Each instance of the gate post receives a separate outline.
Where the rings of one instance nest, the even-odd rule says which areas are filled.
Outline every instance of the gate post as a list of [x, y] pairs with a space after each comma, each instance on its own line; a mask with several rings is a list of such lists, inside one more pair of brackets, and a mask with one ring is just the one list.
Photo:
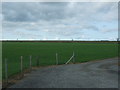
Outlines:
[[73, 63], [75, 63], [75, 54], [73, 50]]

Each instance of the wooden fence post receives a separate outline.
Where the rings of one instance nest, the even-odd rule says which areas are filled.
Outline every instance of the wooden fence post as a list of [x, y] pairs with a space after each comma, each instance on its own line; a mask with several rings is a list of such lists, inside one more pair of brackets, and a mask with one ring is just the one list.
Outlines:
[[23, 60], [22, 62], [23, 56], [21, 56], [21, 74], [23, 70]]
[[6, 85], [8, 84], [8, 66], [7, 59], [5, 59], [5, 73]]
[[56, 65], [58, 65], [58, 53], [56, 53]]
[[38, 67], [40, 64], [39, 59], [41, 58], [38, 56]]
[[21, 66], [20, 64], [21, 71], [21, 73], [20, 80], [23, 76], [23, 56], [21, 56]]
[[32, 69], [32, 62], [31, 59], [32, 61], [32, 56], [30, 56], [30, 72]]
[[36, 60], [37, 61], [36, 65], [39, 66], [39, 57], [37, 55]]

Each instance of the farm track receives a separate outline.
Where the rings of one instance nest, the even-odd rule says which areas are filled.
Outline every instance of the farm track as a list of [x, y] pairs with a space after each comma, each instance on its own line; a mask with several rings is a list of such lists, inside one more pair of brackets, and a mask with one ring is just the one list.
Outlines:
[[88, 62], [79, 64], [74, 64], [62, 65], [49, 67], [41, 68], [34, 70], [24, 78], [9, 88], [118, 88], [118, 68], [117, 63], [118, 65], [118, 60], [117, 58], [113, 58], [111, 59], [107, 59], [99, 61]]

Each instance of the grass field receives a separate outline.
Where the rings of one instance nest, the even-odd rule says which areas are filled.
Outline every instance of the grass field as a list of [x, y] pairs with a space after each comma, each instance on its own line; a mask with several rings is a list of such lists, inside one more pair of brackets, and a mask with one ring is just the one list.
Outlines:
[[116, 43], [74, 43], [76, 42], [70, 43], [62, 43], [53, 42], [55, 43], [45, 42], [3, 42], [2, 45], [2, 61], [3, 69], [2, 67], [3, 72], [2, 76], [4, 80], [4, 59], [7, 58], [8, 60], [8, 75], [10, 76], [19, 72], [20, 72], [20, 56], [23, 56], [23, 63], [24, 69], [29, 67], [29, 56], [32, 55], [32, 66], [36, 66], [37, 64], [37, 58], [39, 58], [40, 67], [41, 66], [52, 65], [56, 64], [55, 55], [56, 51], [58, 53], [59, 63], [59, 64], [63, 64], [72, 56], [73, 50], [75, 53], [75, 62], [84, 62], [94, 60], [98, 60], [102, 59], [115, 57], [118, 56], [118, 44]]

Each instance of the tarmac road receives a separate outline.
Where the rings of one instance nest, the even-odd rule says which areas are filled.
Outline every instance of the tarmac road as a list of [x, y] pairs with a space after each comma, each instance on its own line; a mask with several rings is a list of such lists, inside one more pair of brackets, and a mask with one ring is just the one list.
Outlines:
[[118, 59], [116, 58], [111, 58], [113, 59], [108, 59], [96, 61], [88, 62], [79, 64], [75, 64], [61, 65], [48, 67], [40, 68], [36, 70], [33, 71], [24, 78], [9, 88], [118, 88], [118, 65], [117, 67]]

